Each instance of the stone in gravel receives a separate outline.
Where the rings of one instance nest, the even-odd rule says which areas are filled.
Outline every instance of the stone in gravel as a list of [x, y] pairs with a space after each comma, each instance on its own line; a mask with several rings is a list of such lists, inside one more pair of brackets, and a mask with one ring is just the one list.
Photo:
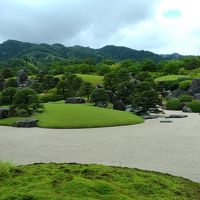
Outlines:
[[173, 114], [165, 117], [166, 118], [184, 118], [188, 117], [188, 115], [180, 114]]
[[152, 115], [144, 115], [143, 117], [145, 120], [150, 119], [155, 119], [159, 117], [160, 116]]
[[174, 121], [170, 120], [161, 120], [160, 123], [172, 123]]
[[189, 94], [194, 95], [200, 93], [200, 78], [198, 79], [193, 79], [192, 83], [189, 89]]

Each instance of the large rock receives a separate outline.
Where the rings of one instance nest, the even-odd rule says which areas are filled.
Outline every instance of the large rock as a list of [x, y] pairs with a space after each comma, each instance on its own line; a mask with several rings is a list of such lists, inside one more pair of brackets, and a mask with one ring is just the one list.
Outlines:
[[26, 128], [37, 127], [37, 124], [39, 120], [35, 119], [23, 119], [25, 120], [16, 121], [16, 124], [15, 122], [14, 127], [21, 127]]
[[26, 72], [24, 70], [20, 70], [17, 75], [17, 79], [20, 85], [26, 85], [27, 79], [28, 81], [28, 76]]
[[66, 103], [78, 104], [82, 104], [86, 102], [85, 101], [83, 98], [79, 97], [70, 97], [66, 99], [65, 102]]
[[170, 120], [161, 120], [160, 123], [172, 123], [174, 121]]
[[0, 119], [3, 119], [8, 117], [9, 113], [9, 109], [5, 108], [0, 108]]
[[194, 95], [200, 93], [200, 78], [198, 79], [193, 79], [192, 83], [189, 89], [189, 94]]
[[146, 120], [151, 119], [156, 119], [160, 116], [154, 115], [145, 115], [142, 117]]
[[200, 100], [200, 93], [198, 93], [194, 95], [195, 100]]
[[108, 103], [103, 101], [101, 102], [97, 102], [96, 105], [97, 107], [106, 108], [108, 105]]
[[173, 114], [165, 117], [166, 118], [185, 118], [189, 116], [182, 114]]
[[117, 100], [113, 105], [113, 109], [124, 111], [126, 110], [126, 107], [122, 100]]
[[185, 105], [182, 109], [182, 112], [191, 113], [192, 113], [192, 112], [191, 108], [190, 108], [186, 106]]

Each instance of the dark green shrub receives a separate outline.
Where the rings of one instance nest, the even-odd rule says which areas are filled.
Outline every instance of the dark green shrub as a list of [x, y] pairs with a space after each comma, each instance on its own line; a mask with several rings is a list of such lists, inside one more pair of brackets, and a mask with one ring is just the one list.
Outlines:
[[180, 110], [181, 108], [181, 101], [177, 98], [172, 98], [168, 100], [166, 104], [167, 109], [172, 110]]
[[192, 80], [186, 80], [179, 83], [179, 88], [183, 90], [188, 90], [192, 82]]
[[2, 93], [2, 98], [1, 102], [2, 100], [2, 105], [9, 105], [13, 103], [13, 100], [15, 93], [16, 95], [17, 89], [13, 87], [9, 87], [5, 89], [4, 89]]
[[29, 116], [30, 115], [34, 112], [41, 108], [42, 105], [40, 104], [39, 99], [35, 91], [29, 88], [24, 88], [17, 91], [13, 98], [13, 103], [11, 107], [18, 112], [22, 112], [20, 111], [22, 110], [23, 115], [25, 110]]
[[194, 100], [192, 101], [188, 104], [189, 109], [190, 107], [192, 111], [195, 112], [200, 112], [200, 100]]
[[186, 94], [183, 94], [179, 96], [180, 103], [181, 102], [190, 102], [194, 99], [193, 98], [191, 95]]
[[172, 90], [172, 91], [178, 89], [179, 88], [179, 84], [178, 81], [173, 81], [169, 82], [169, 84], [167, 85], [167, 89]]
[[92, 94], [90, 95], [91, 99], [91, 101], [95, 103], [96, 104], [99, 102], [107, 102], [108, 100], [108, 95], [105, 89], [101, 88], [96, 88], [98, 89], [93, 90]]
[[179, 88], [179, 82], [177, 81], [161, 81], [163, 82], [158, 82], [157, 85], [157, 87], [160, 91], [164, 89], [166, 90], [170, 90], [173, 91]]

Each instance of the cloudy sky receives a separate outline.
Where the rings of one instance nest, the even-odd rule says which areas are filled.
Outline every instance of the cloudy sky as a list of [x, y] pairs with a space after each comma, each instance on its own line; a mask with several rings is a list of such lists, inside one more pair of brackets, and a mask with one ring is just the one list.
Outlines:
[[200, 55], [200, 11], [199, 13], [200, 4], [200, 0], [0, 0], [0, 42], [10, 39], [40, 43], [61, 43], [67, 46], [79, 45], [88, 46], [95, 48], [99, 48], [105, 45], [111, 44], [130, 47], [139, 50], [143, 49], [152, 51], [158, 53], [170, 53], [177, 52], [183, 54], [191, 54]]

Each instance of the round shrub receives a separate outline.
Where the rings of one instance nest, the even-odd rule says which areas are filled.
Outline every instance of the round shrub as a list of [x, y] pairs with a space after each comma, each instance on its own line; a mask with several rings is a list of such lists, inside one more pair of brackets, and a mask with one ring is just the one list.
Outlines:
[[189, 109], [190, 107], [192, 111], [195, 112], [200, 112], [200, 100], [194, 100], [192, 101], [188, 104]]
[[179, 88], [183, 90], [188, 90], [191, 84], [192, 84], [192, 80], [186, 80], [179, 83]]
[[174, 81], [170, 83], [169, 82], [168, 89], [173, 91], [174, 90], [178, 89], [179, 85], [180, 84], [176, 81]]
[[173, 91], [179, 88], [179, 82], [177, 81], [162, 81], [164, 82], [159, 82], [158, 85], [158, 87], [166, 90], [170, 90]]
[[93, 90], [92, 94], [90, 95], [91, 99], [91, 101], [95, 103], [96, 104], [99, 102], [107, 102], [108, 100], [108, 95], [105, 89], [101, 88], [96, 88], [98, 89]]
[[194, 99], [193, 98], [191, 95], [186, 94], [183, 94], [179, 96], [180, 103], [181, 102], [190, 102]]
[[37, 95], [35, 91], [29, 88], [25, 88], [18, 90], [14, 96], [13, 99], [12, 109], [13, 109], [20, 113], [23, 113], [23, 116], [26, 111], [27, 113], [27, 115], [31, 115], [34, 112], [38, 110], [41, 106]]
[[166, 103], [166, 105], [167, 109], [172, 110], [181, 110], [181, 101], [177, 98], [173, 98], [169, 99]]

